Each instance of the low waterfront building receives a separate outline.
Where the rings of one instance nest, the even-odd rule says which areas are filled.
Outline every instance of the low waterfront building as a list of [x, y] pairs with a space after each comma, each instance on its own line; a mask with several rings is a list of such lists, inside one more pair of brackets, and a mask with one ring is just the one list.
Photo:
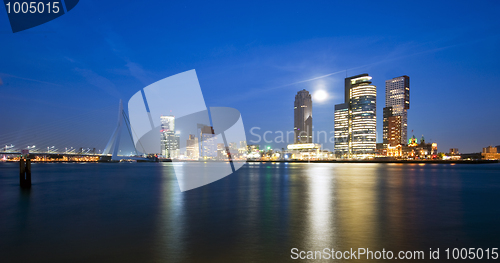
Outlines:
[[449, 153], [444, 154], [442, 157], [443, 160], [461, 160], [462, 158], [462, 156], [460, 154], [458, 149], [456, 148], [450, 148]]
[[482, 154], [480, 153], [464, 153], [460, 154], [461, 159], [464, 160], [477, 160], [482, 159]]
[[[228, 160], [234, 155], [232, 151], [231, 150], [231, 146], [227, 147], [223, 144], [225, 143], [218, 143], [217, 146], [217, 159], [220, 160]], [[230, 144], [231, 145], [231, 142]]]
[[491, 160], [500, 160], [500, 153], [498, 153], [497, 148], [497, 147], [488, 146], [488, 147], [483, 148], [482, 155], [481, 153], [482, 159]]
[[413, 135], [409, 140], [407, 145], [402, 146], [402, 157], [406, 159], [433, 159], [437, 158], [437, 143], [426, 143], [423, 135], [419, 144], [417, 140]]
[[461, 154], [460, 154], [458, 149], [456, 148], [450, 148], [449, 152], [443, 155], [442, 158], [444, 160], [461, 160], [462, 158]]
[[259, 152], [260, 150], [260, 146], [255, 144], [251, 144], [253, 145], [247, 145], [247, 152], [250, 153], [255, 152]]
[[400, 144], [398, 144], [395, 146], [388, 145], [386, 149], [386, 156], [388, 157], [392, 157], [399, 158], [403, 157], [403, 146]]
[[290, 144], [287, 146], [288, 154], [286, 155], [288, 159], [297, 160], [323, 160], [330, 159], [331, 153], [325, 150], [321, 150], [321, 144], [311, 143], [300, 143], [296, 144]]

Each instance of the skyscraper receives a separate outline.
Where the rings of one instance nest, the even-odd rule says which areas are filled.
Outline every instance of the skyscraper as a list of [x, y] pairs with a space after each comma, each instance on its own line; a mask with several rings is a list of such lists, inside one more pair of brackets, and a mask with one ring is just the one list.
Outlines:
[[365, 158], [374, 156], [376, 148], [376, 86], [371, 85], [371, 78], [367, 73], [345, 78], [345, 96], [344, 103], [335, 105], [335, 121], [334, 125], [335, 129], [334, 133], [335, 143], [335, 154], [337, 158]]
[[178, 157], [180, 148], [180, 137], [175, 135], [175, 116], [160, 116], [161, 124], [161, 154], [166, 158], [174, 158]]
[[311, 96], [308, 91], [304, 90], [299, 91], [295, 97], [294, 108], [294, 143], [312, 143], [312, 100]]
[[410, 92], [409, 81], [409, 77], [405, 75], [388, 80], [386, 80], [385, 101], [385, 105], [383, 119], [383, 142], [385, 147], [390, 146], [395, 146], [399, 144], [405, 145], [407, 141], [407, 112], [410, 107], [409, 96]]

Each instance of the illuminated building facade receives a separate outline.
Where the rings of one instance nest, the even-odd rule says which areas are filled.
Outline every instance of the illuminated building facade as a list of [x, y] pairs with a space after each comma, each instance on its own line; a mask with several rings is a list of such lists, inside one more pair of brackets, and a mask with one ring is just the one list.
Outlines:
[[289, 153], [290, 154], [285, 156], [285, 159], [304, 160], [324, 160], [330, 157], [328, 151], [321, 150], [321, 144], [309, 143], [303, 143], [301, 144], [290, 144], [286, 147]]
[[449, 152], [441, 157], [443, 158], [441, 159], [446, 160], [458, 160], [462, 159], [461, 155], [458, 149], [459, 148], [450, 148]]
[[349, 144], [350, 146], [349, 140], [350, 136], [349, 127], [349, 105], [347, 103], [335, 105], [334, 122], [334, 133], [335, 145], [334, 143], [335, 156], [338, 158], [348, 158], [349, 154]]
[[260, 146], [255, 144], [251, 145], [247, 145], [247, 151], [248, 153], [255, 152], [259, 152], [260, 150]]
[[161, 154], [166, 158], [175, 158], [179, 156], [180, 146], [180, 137], [175, 135], [175, 116], [160, 116], [161, 124]]
[[385, 101], [385, 107], [383, 113], [383, 142], [385, 147], [399, 145], [397, 144], [405, 145], [407, 140], [407, 112], [410, 107], [410, 92], [409, 77], [405, 75], [388, 80], [386, 80]]
[[352, 158], [357, 159], [374, 157], [376, 150], [376, 86], [371, 85], [371, 77], [367, 74], [353, 76], [345, 79], [345, 103], [341, 104], [335, 105], [335, 156], [338, 158]]
[[294, 108], [294, 143], [312, 143], [312, 98], [309, 92], [304, 89], [298, 92], [295, 97]]
[[408, 145], [402, 145], [402, 151], [403, 157], [409, 159], [436, 159], [438, 154], [437, 143], [426, 143], [423, 135], [419, 144], [415, 136], [412, 136], [408, 141]]
[[248, 151], [247, 150], [247, 142], [245, 141], [240, 141], [239, 144], [238, 153], [240, 157], [244, 157], [246, 156]]
[[383, 144], [385, 148], [388, 148], [389, 146], [394, 147], [398, 145], [402, 145], [401, 141], [402, 139], [402, 127], [403, 125], [402, 116], [393, 114], [393, 107], [385, 107], [383, 113]]
[[190, 134], [187, 141], [186, 146], [186, 156], [190, 159], [196, 160], [199, 159], [199, 150], [198, 139], [195, 135], [191, 134]]
[[238, 145], [236, 142], [229, 142], [229, 156], [233, 159], [238, 158], [240, 157]]
[[482, 154], [481, 154], [483, 159], [492, 160], [499, 160], [500, 158], [500, 153], [498, 153], [497, 147], [487, 146], [489, 147], [483, 148]]
[[246, 151], [247, 147], [247, 142], [245, 141], [240, 141], [239, 144], [239, 148], [241, 149], [245, 149]]
[[223, 160], [228, 159], [228, 147], [225, 146], [224, 143], [217, 143], [217, 159], [219, 160]]
[[261, 158], [260, 147], [259, 145], [247, 145], [247, 158], [252, 159], [257, 159]]

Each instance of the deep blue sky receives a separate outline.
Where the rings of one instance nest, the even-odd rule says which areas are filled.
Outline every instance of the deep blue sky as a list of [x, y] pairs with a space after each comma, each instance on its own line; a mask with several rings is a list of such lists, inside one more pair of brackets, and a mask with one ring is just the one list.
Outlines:
[[[296, 92], [304, 88], [313, 91], [321, 87], [333, 95], [327, 102], [313, 105], [314, 130], [333, 131], [333, 105], [343, 102], [343, 78], [347, 75], [369, 73], [378, 89], [378, 141], [381, 141], [385, 80], [402, 75], [411, 76], [411, 108], [409, 112], [409, 129], [419, 138], [423, 134], [428, 141], [438, 142], [440, 152], [456, 146], [462, 152], [479, 152], [482, 147], [500, 144], [499, 133], [500, 127], [499, 114], [500, 32], [500, 1], [392, 1], [286, 1], [271, 3], [267, 1], [233, 1], [223, 2], [201, 1], [81, 1], [73, 10], [59, 18], [35, 28], [12, 34], [4, 8], [0, 10], [0, 143], [37, 144], [40, 148], [53, 145], [103, 148], [115, 125], [119, 98], [126, 101], [138, 90], [158, 80], [191, 69], [196, 70], [208, 106], [225, 106], [237, 108], [242, 114], [248, 140], [256, 139], [247, 131], [254, 126], [273, 131], [293, 130], [293, 102]], [[317, 80], [300, 82], [335, 72], [341, 72]], [[274, 144], [281, 148], [285, 144]]]

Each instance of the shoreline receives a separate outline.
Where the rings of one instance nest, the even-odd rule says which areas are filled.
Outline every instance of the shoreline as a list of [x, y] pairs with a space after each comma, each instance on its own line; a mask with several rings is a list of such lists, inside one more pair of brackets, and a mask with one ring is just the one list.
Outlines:
[[[260, 163], [383, 163], [406, 164], [404, 163], [413, 164], [479, 164], [483, 164], [500, 163], [500, 160], [250, 160], [242, 161], [236, 160], [235, 162]], [[81, 161], [37, 161], [31, 163], [122, 163], [124, 162], [112, 161], [87, 161], [89, 162]], [[173, 162], [171, 161], [146, 161], [142, 160], [137, 162], [129, 162], [132, 163], [142, 163], [146, 162], [150, 163], [159, 162]], [[202, 162], [230, 162], [227, 160], [208, 160], [206, 161], [199, 161]], [[186, 161], [172, 161], [175, 162], [187, 162], [185, 163], [194, 162], [199, 162], [197, 161], [184, 160]], [[2, 163], [17, 163], [20, 161], [3, 161]]]
[[400, 164], [409, 163], [413, 164], [418, 163], [418, 164], [422, 163], [439, 164], [480, 164], [495, 163], [499, 163], [499, 160], [314, 160], [310, 161], [304, 160], [294, 160], [290, 161], [282, 160], [271, 161], [271, 160], [267, 161], [261, 160], [247, 160], [247, 162], [269, 162], [292, 163], [393, 163]]

